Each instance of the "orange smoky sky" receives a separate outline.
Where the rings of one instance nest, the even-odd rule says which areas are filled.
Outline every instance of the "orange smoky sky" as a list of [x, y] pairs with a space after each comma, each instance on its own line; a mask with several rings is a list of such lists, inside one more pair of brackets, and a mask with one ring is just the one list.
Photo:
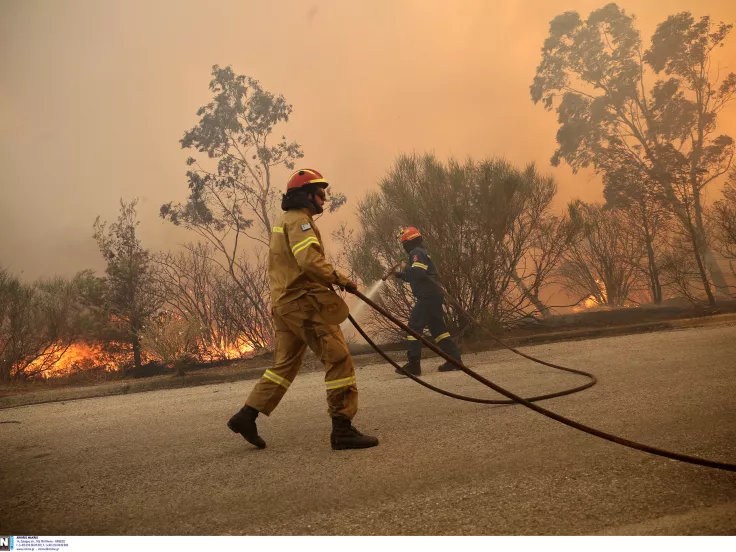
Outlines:
[[[558, 179], [558, 208], [574, 197], [590, 201], [601, 198], [601, 181], [590, 173], [573, 175], [568, 167], [552, 168], [548, 162], [555, 148], [556, 116], [530, 101], [529, 90], [552, 17], [573, 9], [585, 17], [605, 1], [526, 0], [493, 2], [484, 0], [258, 1], [3, 0], [0, 4], [0, 265], [28, 279], [57, 274], [68, 275], [86, 267], [101, 271], [104, 265], [91, 234], [96, 215], [107, 221], [116, 218], [120, 198], [139, 198], [140, 235], [145, 246], [155, 251], [172, 249], [196, 236], [157, 217], [161, 203], [186, 199], [185, 160], [191, 153], [178, 146], [183, 133], [197, 122], [196, 110], [212, 98], [208, 88], [211, 66], [217, 63], [258, 79], [267, 90], [284, 96], [295, 108], [290, 122], [277, 130], [304, 146], [304, 165], [322, 170], [336, 191], [347, 193], [349, 202], [339, 213], [325, 216], [319, 224], [325, 235], [342, 220], [351, 221], [357, 201], [379, 181], [399, 153], [433, 151], [439, 158], [502, 156], [519, 165], [533, 161]], [[636, 17], [646, 45], [658, 22], [681, 10], [736, 24], [736, 1], [623, 1], [618, 4]], [[722, 71], [736, 71], [736, 32], [716, 55]], [[736, 105], [721, 118], [720, 131], [736, 137]]]

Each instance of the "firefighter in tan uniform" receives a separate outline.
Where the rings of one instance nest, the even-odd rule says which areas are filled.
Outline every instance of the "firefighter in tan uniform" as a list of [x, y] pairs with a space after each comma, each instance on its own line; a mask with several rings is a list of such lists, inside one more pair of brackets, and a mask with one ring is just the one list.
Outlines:
[[259, 413], [269, 415], [279, 403], [298, 373], [308, 346], [324, 364], [328, 412], [332, 419], [331, 445], [333, 449], [369, 448], [378, 445], [377, 438], [362, 434], [350, 424], [359, 406], [354, 366], [339, 325], [349, 314], [347, 305], [329, 286], [336, 285], [351, 291], [357, 289], [357, 285], [335, 270], [325, 258], [321, 237], [311, 216], [323, 213], [327, 183], [319, 172], [311, 169], [297, 170], [290, 178], [281, 206], [285, 212], [273, 227], [270, 241], [269, 266], [272, 312], [275, 330], [274, 366], [266, 371], [249, 395], [243, 408], [228, 421], [228, 427], [259, 448], [265, 448], [266, 442], [258, 435], [255, 420]]

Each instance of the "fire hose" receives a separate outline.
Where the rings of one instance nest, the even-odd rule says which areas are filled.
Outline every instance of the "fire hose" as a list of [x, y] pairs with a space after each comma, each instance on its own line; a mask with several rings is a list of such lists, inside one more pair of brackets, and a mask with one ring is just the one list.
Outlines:
[[356, 329], [375, 351], [397, 369], [418, 383], [432, 390], [447, 396], [461, 400], [487, 404], [509, 404], [518, 403], [542, 415], [573, 428], [623, 446], [648, 453], [683, 462], [732, 472], [736, 471], [736, 464], [720, 462], [661, 449], [624, 438], [586, 425], [535, 404], [536, 401], [568, 394], [590, 387], [596, 383], [595, 377], [591, 374], [546, 362], [521, 352], [507, 344], [487, 330], [454, 300], [453, 302], [467, 318], [486, 331], [494, 340], [513, 352], [534, 362], [569, 372], [585, 375], [593, 379], [589, 382], [577, 389], [529, 398], [523, 398], [496, 384], [467, 367], [459, 361], [453, 358], [388, 312], [357, 289], [348, 290], [402, 330], [420, 341], [435, 353], [479, 382], [510, 400], [492, 400], [472, 398], [442, 390], [417, 378], [402, 368], [372, 341], [350, 314], [348, 318]]

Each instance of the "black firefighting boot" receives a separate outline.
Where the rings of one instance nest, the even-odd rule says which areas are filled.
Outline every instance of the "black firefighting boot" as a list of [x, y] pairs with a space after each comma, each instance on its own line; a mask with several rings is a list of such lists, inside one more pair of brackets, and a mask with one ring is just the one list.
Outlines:
[[266, 443], [258, 434], [255, 420], [259, 413], [259, 411], [247, 405], [230, 418], [227, 424], [228, 428], [235, 433], [241, 434], [244, 439], [251, 444], [261, 449], [266, 448]]
[[[414, 376], [421, 376], [421, 364], [419, 359], [412, 359], [403, 366], [403, 369], [409, 373]], [[400, 375], [405, 376], [405, 375], [400, 369], [395, 369], [395, 372]]]
[[351, 425], [351, 421], [344, 417], [333, 417], [332, 420], [333, 427], [331, 435], [331, 446], [333, 450], [357, 449], [374, 447], [379, 443], [376, 437], [364, 435]]
[[[439, 366], [438, 371], [440, 372], [457, 371], [461, 370], [461, 369], [457, 367], [452, 363], [448, 361], [446, 361], [446, 362]], [[455, 358], [458, 362], [462, 363], [461, 357], [457, 356], [459, 357]]]

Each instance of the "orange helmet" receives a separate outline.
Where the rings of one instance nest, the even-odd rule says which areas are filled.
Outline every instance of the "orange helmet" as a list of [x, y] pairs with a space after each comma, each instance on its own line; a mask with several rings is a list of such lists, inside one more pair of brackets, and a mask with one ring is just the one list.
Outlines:
[[401, 243], [404, 243], [415, 239], [421, 237], [421, 233], [414, 227], [407, 227], [399, 232], [397, 236], [400, 239]]
[[299, 188], [311, 184], [319, 185], [323, 188], [327, 188], [328, 184], [321, 174], [317, 171], [313, 169], [308, 169], [307, 168], [298, 170], [291, 175], [288, 181], [286, 191]]

